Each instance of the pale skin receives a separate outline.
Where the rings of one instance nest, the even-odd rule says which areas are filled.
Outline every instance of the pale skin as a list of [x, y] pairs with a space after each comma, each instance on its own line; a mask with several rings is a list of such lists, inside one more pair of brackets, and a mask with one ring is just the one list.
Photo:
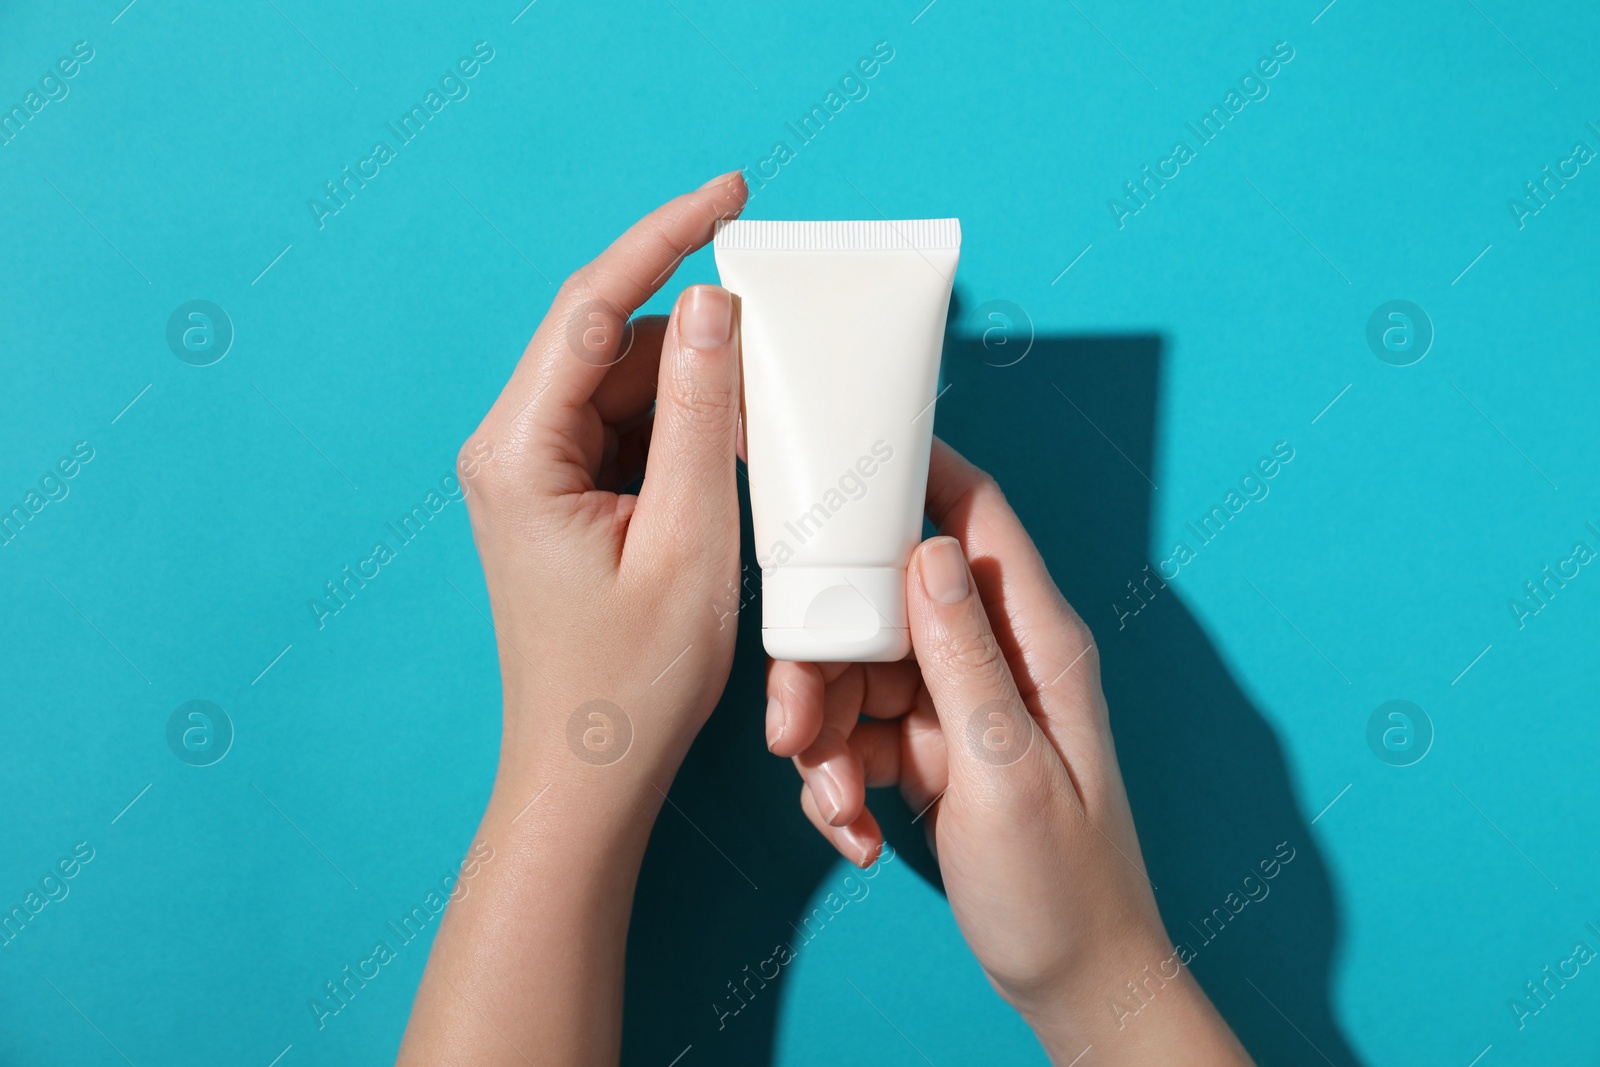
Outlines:
[[[661, 206], [565, 282], [497, 401], [462, 450], [459, 467], [492, 607], [504, 692], [502, 752], [492, 795], [432, 951], [399, 1056], [400, 1064], [616, 1064], [620, 1054], [625, 939], [644, 848], [676, 770], [723, 692], [732, 662], [740, 577], [737, 478], [740, 408], [737, 300], [715, 285], [685, 289], [669, 316], [627, 320], [746, 198], [737, 171]], [[915, 658], [893, 664], [769, 664], [767, 745], [799, 770], [803, 813], [851, 864], [869, 866], [884, 843], [863, 789], [895, 784], [926, 827], [958, 925], [994, 987], [1028, 1022], [1055, 1064], [1127, 1063], [1249, 1064], [1249, 1057], [1173, 950], [1156, 909], [1116, 759], [1094, 643], [992, 479], [936, 440], [929, 478], [928, 515], [941, 532], [912, 553], [906, 587]], [[1147, 989], [1143, 1008], [1119, 1019], [1111, 1001], [1134, 1005], [1128, 982]]]

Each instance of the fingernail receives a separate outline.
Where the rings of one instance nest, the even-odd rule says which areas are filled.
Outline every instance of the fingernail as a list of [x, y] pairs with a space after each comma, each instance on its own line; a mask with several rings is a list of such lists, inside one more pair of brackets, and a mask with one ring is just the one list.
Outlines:
[[920, 561], [920, 569], [925, 590], [932, 599], [941, 603], [956, 604], [968, 595], [967, 567], [959, 544], [954, 537], [940, 537], [932, 540], [924, 547]]
[[702, 191], [725, 181], [739, 171], [733, 170], [719, 175], [709, 180], [695, 191]]
[[860, 869], [865, 869], [871, 866], [878, 858], [882, 846], [878, 843], [867, 839], [863, 834], [853, 833], [851, 837], [858, 851], [858, 857], [854, 862]]
[[782, 738], [786, 730], [787, 724], [782, 703], [777, 696], [771, 696], [768, 702], [766, 714], [766, 739], [769, 749], [773, 748]]
[[818, 807], [819, 812], [827, 824], [834, 825], [842, 809], [843, 795], [842, 788], [825, 763], [813, 771], [808, 780]]
[[732, 302], [728, 291], [716, 285], [696, 285], [688, 291], [679, 314], [679, 329], [681, 340], [690, 347], [698, 349], [718, 348], [728, 343], [732, 332]]

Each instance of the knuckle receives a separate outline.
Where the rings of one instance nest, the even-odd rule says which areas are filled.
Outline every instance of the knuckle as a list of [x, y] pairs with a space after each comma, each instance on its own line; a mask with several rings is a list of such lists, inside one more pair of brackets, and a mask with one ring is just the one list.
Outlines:
[[456, 472], [469, 506], [490, 505], [503, 497], [507, 481], [505, 464], [496, 462], [497, 447], [494, 435], [487, 426], [480, 426], [463, 444], [458, 451], [456, 462]]
[[977, 513], [982, 511], [982, 505], [1006, 505], [1005, 496], [997, 480], [988, 471], [979, 471], [976, 478], [962, 490], [957, 498], [952, 502], [950, 511], [968, 510]]
[[983, 471], [972, 489], [974, 497], [1002, 504], [1006, 502], [1005, 494], [998, 481], [990, 472]]
[[575, 270], [563, 280], [558, 290], [557, 301], [561, 303], [581, 303], [592, 294], [591, 269], [586, 265]]
[[738, 407], [738, 390], [731, 381], [712, 380], [704, 375], [691, 371], [687, 374], [679, 375], [672, 388], [663, 393], [659, 399], [665, 399], [677, 412], [698, 422], [712, 422], [728, 418]]
[[1047, 760], [1035, 758], [1021, 760], [1016, 769], [1018, 773], [1010, 777], [1004, 802], [1013, 814], [1033, 824], [1048, 823], [1061, 799], [1061, 792], [1054, 776], [1049, 773]]
[[653, 281], [657, 284], [664, 282], [691, 250], [673, 242], [663, 229], [652, 229], [643, 236], [653, 246], [651, 260], [666, 264]]
[[993, 633], [987, 630], [972, 630], [948, 632], [938, 646], [939, 658], [948, 668], [963, 675], [984, 677], [998, 675], [1005, 670], [1004, 658], [998, 642]]
[[494, 451], [493, 440], [486, 430], [480, 427], [459, 448], [456, 460], [456, 472], [459, 480], [465, 483], [476, 480], [486, 464], [493, 459]]
[[569, 353], [588, 363], [607, 367], [625, 355], [631, 343], [632, 324], [625, 310], [603, 294], [604, 286], [596, 282], [591, 268], [586, 267], [570, 276], [563, 284], [555, 305], [563, 309], [560, 315], [553, 315], [554, 330], [559, 330]]
[[1089, 625], [1075, 609], [1063, 599], [1062, 604], [1062, 629], [1072, 655], [1086, 652], [1089, 656], [1095, 655], [1096, 643], [1094, 635]]

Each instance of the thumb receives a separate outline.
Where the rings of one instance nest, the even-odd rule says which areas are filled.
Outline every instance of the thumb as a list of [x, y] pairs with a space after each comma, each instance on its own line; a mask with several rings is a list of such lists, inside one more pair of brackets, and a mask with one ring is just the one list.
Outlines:
[[737, 553], [737, 495], [735, 453], [740, 404], [739, 325], [737, 303], [728, 291], [716, 285], [695, 285], [681, 294], [662, 343], [655, 415], [645, 475], [632, 528], [639, 528], [658, 553], [674, 542], [700, 555], [729, 546]]
[[952, 536], [937, 536], [923, 543], [913, 554], [908, 571], [907, 602], [913, 648], [947, 743], [951, 787], [965, 787], [980, 796], [1013, 796], [1022, 790], [1050, 785], [1053, 749], [1027, 709], [990, 623], [959, 542]]

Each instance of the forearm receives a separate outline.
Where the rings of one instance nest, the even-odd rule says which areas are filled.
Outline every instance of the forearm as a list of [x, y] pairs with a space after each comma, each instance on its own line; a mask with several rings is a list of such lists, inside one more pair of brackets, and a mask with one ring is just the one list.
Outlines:
[[476, 839], [492, 847], [492, 857], [449, 905], [420, 987], [399, 1060], [400, 1064], [615, 1064], [619, 1058], [625, 942], [631, 905], [643, 852], [662, 798], [652, 785], [615, 767], [594, 767], [553, 757], [515, 773], [502, 770]]

